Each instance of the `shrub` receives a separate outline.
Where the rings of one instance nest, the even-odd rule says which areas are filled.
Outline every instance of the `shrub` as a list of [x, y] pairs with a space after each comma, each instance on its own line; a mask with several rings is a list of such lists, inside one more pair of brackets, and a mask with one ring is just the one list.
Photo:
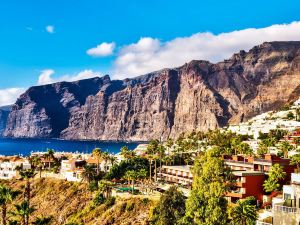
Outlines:
[[132, 211], [134, 208], [135, 204], [133, 202], [129, 202], [131, 203], [128, 203], [126, 207], [126, 211]]
[[122, 203], [120, 207], [120, 211], [121, 213], [125, 212], [125, 211], [127, 208], [127, 203], [125, 202], [123, 203]]
[[116, 198], [114, 197], [110, 197], [106, 199], [105, 202], [104, 202], [107, 207], [110, 207], [114, 205], [115, 203]]
[[106, 201], [102, 193], [100, 192], [98, 192], [93, 200], [93, 204], [94, 206], [98, 206], [102, 204]]
[[88, 189], [92, 192], [96, 191], [98, 188], [98, 182], [96, 181], [91, 181], [89, 184]]
[[151, 201], [147, 198], [143, 198], [142, 200], [142, 204], [146, 205]]

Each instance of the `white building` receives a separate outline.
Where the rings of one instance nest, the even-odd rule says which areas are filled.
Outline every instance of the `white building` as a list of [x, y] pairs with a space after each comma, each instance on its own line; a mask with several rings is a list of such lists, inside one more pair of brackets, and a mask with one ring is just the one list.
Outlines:
[[283, 193], [281, 197], [277, 197], [273, 198], [272, 203], [272, 208], [268, 210], [267, 208], [264, 212], [260, 214], [260, 220], [256, 223], [259, 225], [271, 224], [276, 225], [300, 225], [300, 173], [291, 173], [291, 185], [283, 185]]
[[74, 181], [78, 182], [82, 181], [82, 177], [83, 167], [85, 165], [85, 161], [83, 160], [77, 159], [71, 158], [73, 159], [66, 160], [62, 160], [61, 164], [61, 168], [60, 173], [62, 178], [68, 181]]
[[10, 179], [15, 178], [18, 176], [18, 172], [16, 169], [17, 167], [21, 167], [24, 169], [30, 169], [31, 167], [31, 166], [30, 162], [26, 159], [20, 158], [21, 159], [17, 159], [5, 160], [1, 162], [0, 163], [0, 179]]

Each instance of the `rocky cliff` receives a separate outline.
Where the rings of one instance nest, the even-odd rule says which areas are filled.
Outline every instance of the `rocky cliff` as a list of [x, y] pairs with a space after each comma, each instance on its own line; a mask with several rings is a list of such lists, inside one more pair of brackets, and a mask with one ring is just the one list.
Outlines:
[[0, 137], [4, 136], [3, 135], [4, 129], [5, 131], [8, 116], [11, 109], [11, 106], [4, 106], [0, 107]]
[[215, 64], [205, 61], [193, 61], [177, 68], [171, 69], [165, 69], [132, 79], [128, 79], [121, 81], [111, 81], [108, 76], [70, 83], [65, 82], [49, 85], [31, 88], [18, 99], [9, 116], [4, 136], [15, 137], [58, 137], [68, 139], [130, 140], [148, 140], [152, 138], [162, 138], [175, 137], [183, 132], [212, 129], [247, 120], [253, 116], [269, 110], [276, 109], [297, 99], [300, 95], [300, 42], [271, 42], [252, 48], [249, 52], [241, 51], [225, 61]]

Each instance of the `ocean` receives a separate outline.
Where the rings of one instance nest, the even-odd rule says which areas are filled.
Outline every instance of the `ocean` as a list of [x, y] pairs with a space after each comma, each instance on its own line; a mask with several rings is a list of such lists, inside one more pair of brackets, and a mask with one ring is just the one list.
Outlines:
[[122, 142], [114, 142], [92, 141], [72, 141], [52, 139], [9, 139], [5, 138], [0, 140], [0, 155], [17, 155], [28, 156], [32, 152], [41, 151], [45, 151], [50, 148], [58, 152], [72, 152], [87, 153], [91, 153], [94, 148], [100, 148], [104, 151], [107, 151], [111, 153], [116, 153], [120, 152], [121, 147], [126, 146], [130, 147], [128, 149], [133, 149], [137, 147], [139, 143], [129, 142], [130, 143]]

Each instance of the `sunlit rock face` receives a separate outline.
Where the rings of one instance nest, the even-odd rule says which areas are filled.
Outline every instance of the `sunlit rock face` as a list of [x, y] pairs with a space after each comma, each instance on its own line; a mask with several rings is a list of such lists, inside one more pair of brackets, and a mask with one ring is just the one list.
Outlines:
[[248, 52], [242, 51], [234, 55], [228, 60], [215, 64], [205, 61], [192, 61], [180, 67], [171, 69], [165, 69], [132, 79], [127, 79], [122, 81], [112, 80], [107, 76], [69, 83], [65, 82], [31, 88], [19, 98], [9, 114], [6, 128], [4, 135], [10, 137], [49, 137], [71, 139], [121, 140], [134, 141], [148, 140], [154, 138], [165, 140], [169, 137], [175, 138], [182, 132], [213, 129], [246, 120], [265, 111], [276, 109], [299, 98], [300, 94], [300, 42], [271, 42], [253, 48]]

